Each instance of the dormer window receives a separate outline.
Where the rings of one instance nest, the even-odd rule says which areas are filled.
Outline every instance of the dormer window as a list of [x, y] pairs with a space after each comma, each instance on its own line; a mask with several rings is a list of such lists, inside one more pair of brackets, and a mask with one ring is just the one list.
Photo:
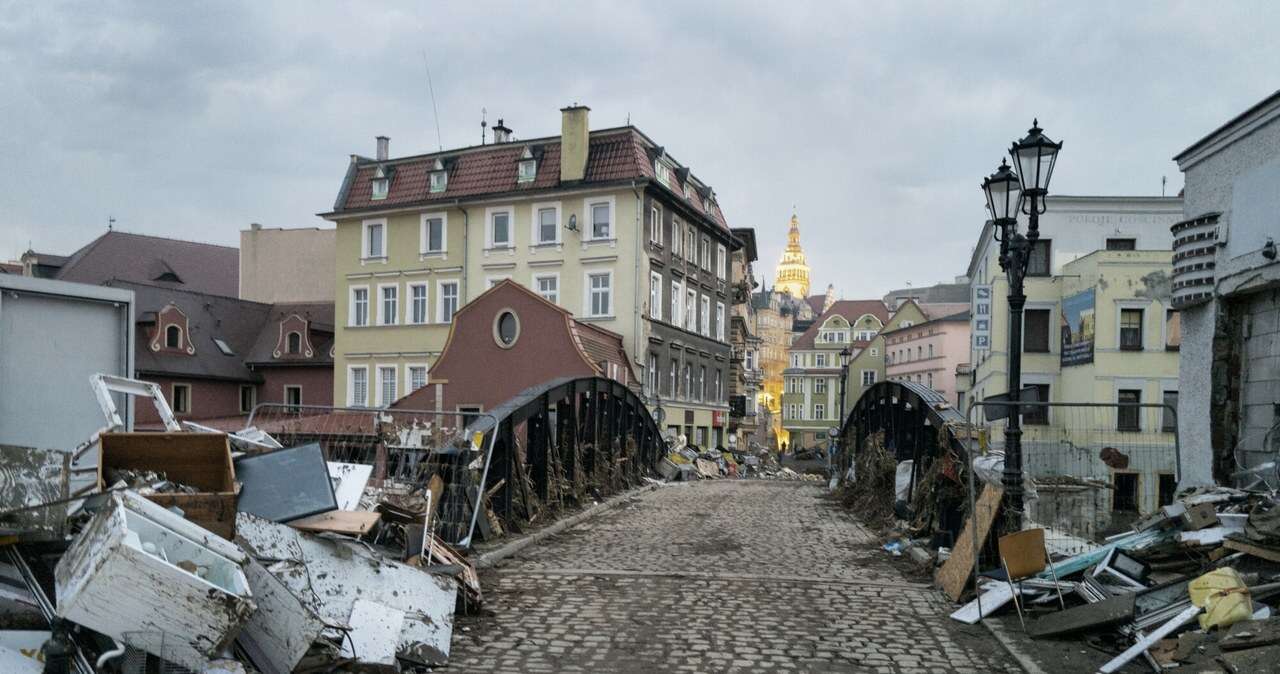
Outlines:
[[288, 354], [297, 354], [301, 352], [301, 335], [297, 332], [290, 332], [287, 336], [287, 342], [286, 349]]
[[389, 192], [390, 178], [390, 172], [385, 168], [380, 166], [375, 171], [374, 177], [372, 180], [372, 187], [371, 200], [382, 200], [386, 198]]
[[518, 182], [523, 183], [528, 182], [532, 182], [536, 176], [536, 160], [530, 159], [519, 161], [518, 172]]
[[518, 164], [518, 182], [523, 183], [532, 182], [536, 177], [537, 161], [529, 147], [525, 147], [520, 157]]
[[182, 331], [180, 327], [176, 325], [171, 325], [166, 327], [166, 348], [181, 348]]
[[429, 175], [429, 192], [434, 193], [444, 192], [447, 189], [448, 173], [443, 163], [440, 159], [436, 159]]
[[661, 159], [655, 159], [654, 170], [658, 180], [663, 184], [669, 186], [671, 177], [669, 167], [662, 162]]

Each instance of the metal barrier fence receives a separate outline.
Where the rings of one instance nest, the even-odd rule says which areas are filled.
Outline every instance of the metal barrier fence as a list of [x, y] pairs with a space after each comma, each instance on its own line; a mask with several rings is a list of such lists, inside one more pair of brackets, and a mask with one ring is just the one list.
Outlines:
[[494, 433], [484, 434], [477, 438], [466, 432], [466, 427], [482, 419], [497, 421], [489, 414], [370, 408], [356, 408], [266, 403], [255, 406], [246, 424], [269, 434], [286, 447], [319, 442], [329, 461], [373, 466], [370, 484], [381, 487], [392, 498], [426, 490], [436, 475], [443, 485], [431, 524], [433, 532], [446, 542], [466, 546], [471, 540], [479, 510], [475, 505], [483, 477], [493, 453]]
[[1068, 556], [1090, 549], [1110, 535], [1129, 530], [1135, 521], [1172, 502], [1177, 488], [1180, 450], [1175, 407], [1158, 403], [1094, 403], [983, 401], [971, 405], [967, 420], [976, 433], [969, 434], [969, 454], [978, 478], [970, 481], [971, 513], [980, 496], [983, 482], [1000, 484], [1006, 425], [1002, 421], [1016, 405], [1021, 405], [1025, 511], [1023, 528], [1044, 527], [1049, 552]]

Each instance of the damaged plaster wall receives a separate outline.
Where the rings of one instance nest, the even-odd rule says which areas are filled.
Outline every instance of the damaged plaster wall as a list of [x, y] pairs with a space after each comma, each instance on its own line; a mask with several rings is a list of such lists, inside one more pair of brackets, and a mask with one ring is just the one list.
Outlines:
[[[1268, 222], [1265, 209], [1280, 193], [1280, 112], [1262, 112], [1272, 118], [1230, 144], [1204, 157], [1192, 153], [1180, 161], [1185, 175], [1184, 216], [1189, 219], [1214, 211], [1221, 212], [1219, 246], [1215, 256], [1217, 284], [1213, 301], [1181, 310], [1182, 339], [1178, 414], [1182, 456], [1182, 486], [1212, 484], [1234, 460], [1232, 454], [1239, 429], [1231, 427], [1239, 410], [1229, 408], [1240, 403], [1232, 394], [1230, 364], [1239, 345], [1229, 342], [1238, 331], [1218, 324], [1228, 319], [1226, 300], [1280, 284], [1280, 264], [1265, 258], [1261, 252], [1268, 236], [1280, 238], [1280, 223], [1272, 212]], [[1205, 374], [1212, 372], [1213, 385], [1207, 385]], [[1232, 125], [1221, 137], [1242, 125]]]

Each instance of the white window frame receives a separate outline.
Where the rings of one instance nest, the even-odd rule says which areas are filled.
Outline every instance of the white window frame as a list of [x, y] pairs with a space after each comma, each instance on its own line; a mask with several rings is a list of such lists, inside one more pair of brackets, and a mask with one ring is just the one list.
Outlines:
[[[617, 233], [616, 200], [614, 196], [589, 197], [583, 200], [584, 226], [584, 241], [612, 241], [617, 239]], [[594, 215], [593, 206], [607, 204], [609, 211], [609, 229], [608, 236], [596, 238], [594, 230]]]
[[683, 303], [684, 293], [683, 284], [679, 281], [673, 279], [671, 282], [671, 301], [670, 314], [668, 318], [668, 322], [674, 325], [683, 320]]
[[[256, 386], [252, 385], [245, 385], [243, 384], [239, 386], [239, 408], [241, 413], [247, 413], [251, 412], [257, 402]], [[247, 389], [249, 391], [250, 403], [247, 408], [244, 404], [244, 395]]]
[[814, 420], [826, 420], [826, 403], [819, 402], [814, 404]]
[[[461, 307], [460, 286], [460, 281], [457, 279], [442, 279], [437, 280], [436, 305], [436, 323], [451, 323], [453, 318]], [[446, 298], [443, 290], [444, 286], [452, 284], [454, 287], [454, 292], [455, 306], [451, 315], [447, 321], [444, 317], [444, 302]]]
[[[1121, 390], [1139, 390], [1139, 404], [1145, 404], [1150, 403], [1150, 380], [1137, 378], [1118, 378], [1113, 380], [1112, 402], [1119, 405], [1119, 394]], [[1157, 428], [1163, 425], [1162, 408], [1139, 407], [1137, 412], [1138, 422], [1137, 433], [1147, 432], [1149, 425], [1146, 417], [1154, 410], [1162, 413]], [[1117, 407], [1117, 419], [1112, 429], [1118, 432], [1118, 420], [1119, 408]], [[1159, 402], [1163, 402], [1163, 382], [1161, 387]], [[1145, 326], [1145, 311], [1144, 313], [1144, 328]]]
[[697, 304], [698, 294], [695, 290], [686, 287], [685, 291], [684, 310], [684, 329], [693, 333], [697, 333], [697, 314], [698, 308]]
[[[375, 176], [371, 181], [371, 190], [370, 201], [376, 201], [385, 200], [389, 194], [390, 180], [388, 176], [384, 175], [380, 177], [375, 172]], [[382, 189], [379, 189], [380, 185]]]
[[[486, 249], [493, 249], [503, 250], [515, 247], [515, 208], [512, 206], [488, 207], [485, 212], [485, 235]], [[494, 216], [500, 214], [506, 214], [508, 219], [507, 233], [508, 239], [504, 244], [497, 244], [494, 238]]]
[[[389, 365], [379, 364], [375, 366], [376, 378], [376, 403], [375, 407], [382, 408], [387, 407], [398, 399], [399, 385], [398, 367], [394, 364]], [[391, 400], [384, 400], [384, 372], [389, 370], [394, 388]]]
[[[525, 158], [518, 161], [517, 176], [517, 183], [520, 184], [532, 182], [537, 178], [537, 160], [532, 158]], [[525, 173], [525, 166], [531, 167], [531, 171]]]
[[[420, 215], [420, 256], [443, 256], [447, 254], [448, 226], [448, 212], [433, 212]], [[441, 247], [437, 250], [430, 249], [429, 242], [428, 220], [439, 219], [441, 223]]]
[[722, 244], [717, 244], [716, 249], [716, 253], [717, 257], [716, 262], [717, 278], [723, 280], [727, 280], [727, 267], [726, 263], [727, 259], [727, 248]]
[[673, 214], [673, 229], [671, 243], [671, 254], [673, 259], [677, 259], [681, 257], [684, 237], [684, 230], [678, 217]]
[[[436, 169], [434, 168], [429, 171], [429, 193], [439, 193], [447, 190], [448, 180], [448, 171], [444, 169]], [[440, 179], [439, 183], [436, 179], [438, 175]]]
[[[303, 395], [303, 386], [295, 384], [286, 384], [282, 386], [282, 402], [286, 405], [293, 405], [300, 406], [304, 404]], [[291, 389], [297, 390], [298, 394], [298, 399], [297, 403], [293, 403], [289, 402], [289, 393]]]
[[826, 394], [828, 385], [827, 378], [823, 377], [814, 379], [814, 394]]
[[662, 320], [662, 292], [664, 280], [661, 274], [657, 272], [651, 272], [650, 279], [650, 298], [649, 317], [654, 320]]
[[[380, 262], [384, 263], [388, 260], [389, 238], [389, 232], [386, 218], [377, 218], [362, 220], [361, 262]], [[379, 255], [373, 255], [370, 246], [369, 232], [373, 226], [380, 226], [382, 231], [381, 244], [382, 249]]]
[[711, 260], [711, 242], [709, 237], [704, 235], [701, 239], [700, 258], [700, 266], [705, 270], [710, 271], [712, 267]]
[[[532, 275], [532, 290], [540, 296], [558, 306], [561, 294], [560, 274], [556, 272], [550, 273], [536, 273]], [[553, 280], [555, 284], [554, 297], [547, 297], [543, 292], [539, 286], [539, 281], [548, 279]]]
[[[405, 323], [411, 325], [424, 325], [430, 322], [431, 309], [429, 287], [429, 282], [410, 282], [406, 284], [406, 290]], [[413, 318], [415, 305], [416, 300], [413, 295], [413, 291], [418, 288], [423, 289], [422, 300], [422, 320], [416, 322]]]
[[[415, 362], [405, 364], [405, 396], [415, 391], [425, 387], [429, 384], [429, 367], [428, 363], [422, 362]], [[419, 368], [423, 371], [423, 381], [422, 386], [415, 388], [413, 385], [412, 371]]]
[[650, 242], [655, 244], [662, 245], [663, 241], [663, 231], [662, 210], [660, 206], [653, 202], [650, 209], [651, 220], [650, 235]]
[[[380, 284], [377, 286], [379, 291], [378, 298], [378, 320], [377, 325], [382, 326], [391, 326], [398, 325], [400, 320], [399, 283], [393, 283], [391, 284]], [[394, 290], [392, 301], [394, 305], [391, 317], [386, 316], [386, 299], [384, 294], [387, 289]]]
[[[874, 369], [862, 369], [860, 372], [860, 386], [867, 387], [875, 384], [878, 380], [878, 371]], [[867, 381], [869, 374], [870, 376], [870, 382]]]
[[[1115, 306], [1114, 313], [1114, 348], [1118, 351], [1122, 350], [1121, 322], [1124, 310], [1142, 310], [1142, 317], [1140, 327], [1140, 338], [1142, 342], [1142, 348], [1136, 352], [1152, 350], [1146, 332], [1150, 312], [1146, 310], [1153, 306], [1159, 306], [1150, 300], [1142, 299], [1118, 299], [1113, 302]], [[1159, 350], [1164, 351], [1164, 340], [1158, 346]], [[1160, 320], [1164, 323], [1164, 312], [1160, 311]], [[1161, 331], [1163, 335], [1164, 329], [1162, 324]], [[1095, 341], [1097, 327], [1095, 325]]]
[[[349, 365], [347, 375], [347, 405], [350, 407], [369, 407], [369, 388], [368, 365]], [[364, 382], [365, 388], [365, 400], [357, 400], [355, 394], [355, 380], [354, 373], [361, 370], [365, 376]]]
[[[371, 325], [372, 311], [369, 285], [354, 285], [349, 287], [348, 308], [348, 327], [367, 327]], [[362, 323], [357, 323], [356, 300], [356, 291], [363, 290], [365, 294], [365, 321]]]
[[700, 296], [699, 311], [700, 329], [699, 334], [705, 337], [710, 337], [711, 333], [710, 320], [710, 298], [705, 294]]
[[696, 228], [691, 223], [687, 223], [686, 231], [687, 235], [685, 241], [685, 260], [692, 263], [697, 263], [697, 258], [698, 236]]
[[[614, 275], [613, 270], [588, 270], [583, 273], [583, 315], [592, 318], [611, 318], [615, 316], [615, 298]], [[608, 313], [594, 313], [592, 300], [593, 296], [592, 276], [606, 276], [608, 280]]]
[[504, 275], [492, 275], [486, 276], [485, 290], [488, 290], [504, 280], [508, 280], [512, 278], [508, 273]]
[[[562, 243], [561, 231], [562, 215], [562, 204], [559, 200], [551, 202], [540, 202], [531, 204], [531, 233], [530, 240], [535, 245], [558, 245]], [[554, 238], [550, 241], [541, 239], [541, 226], [540, 215], [542, 210], [553, 209], [555, 216]]]
[[717, 301], [716, 306], [716, 315], [715, 313], [716, 323], [715, 334], [718, 341], [724, 342], [726, 338], [725, 319], [726, 321], [726, 307], [724, 303]]

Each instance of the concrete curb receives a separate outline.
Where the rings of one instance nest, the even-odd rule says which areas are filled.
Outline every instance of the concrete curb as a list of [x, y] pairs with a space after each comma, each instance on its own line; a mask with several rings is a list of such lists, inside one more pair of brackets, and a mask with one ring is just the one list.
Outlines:
[[620, 504], [663, 486], [659, 484], [647, 484], [647, 485], [619, 494], [595, 505], [590, 506], [582, 511], [523, 537], [505, 544], [500, 547], [482, 554], [474, 560], [474, 566], [478, 569], [489, 568], [529, 546], [562, 532], [582, 522], [614, 508]]
[[979, 621], [992, 635], [1027, 674], [1046, 674], [1044, 670], [1029, 656], [1022, 649], [1004, 629], [994, 620], [986, 619]]

